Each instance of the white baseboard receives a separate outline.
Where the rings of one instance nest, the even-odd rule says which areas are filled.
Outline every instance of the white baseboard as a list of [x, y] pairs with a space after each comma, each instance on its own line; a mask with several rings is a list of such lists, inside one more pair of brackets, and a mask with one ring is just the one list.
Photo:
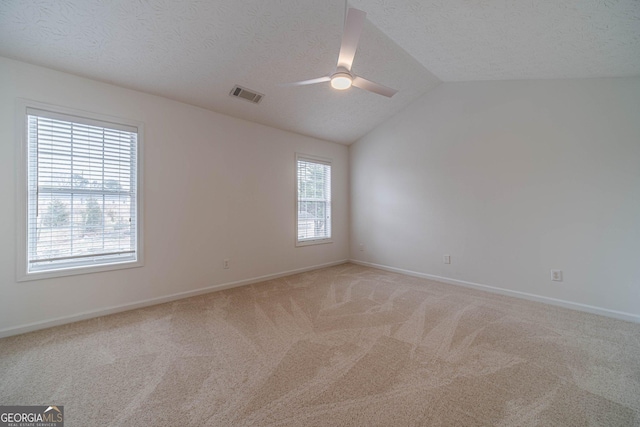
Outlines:
[[164, 303], [226, 289], [238, 287], [291, 275], [323, 268], [343, 264], [349, 262], [347, 259], [339, 261], [271, 274], [237, 281], [220, 284], [198, 289], [145, 300], [121, 305], [108, 307], [56, 318], [3, 329], [0, 330], [0, 338], [16, 335], [70, 323], [116, 313], [145, 307]]
[[356, 264], [411, 276], [428, 279], [444, 283], [466, 287], [518, 298], [559, 306], [579, 311], [605, 316], [631, 322], [640, 323], [640, 315], [633, 314], [564, 300], [511, 290], [455, 279], [417, 272], [368, 262], [350, 259], [349, 262]]

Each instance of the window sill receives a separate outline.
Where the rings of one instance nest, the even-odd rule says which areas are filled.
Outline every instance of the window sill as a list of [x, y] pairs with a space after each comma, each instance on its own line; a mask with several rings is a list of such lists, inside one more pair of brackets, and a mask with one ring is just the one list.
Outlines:
[[18, 282], [23, 282], [69, 276], [76, 275], [96, 273], [101, 272], [141, 267], [145, 264], [140, 260], [136, 261], [128, 261], [92, 266], [82, 266], [70, 267], [38, 272], [27, 273], [19, 272], [17, 279]]
[[330, 237], [329, 239], [318, 239], [310, 240], [296, 241], [296, 247], [300, 247], [325, 244], [332, 243], [333, 243], [333, 241]]

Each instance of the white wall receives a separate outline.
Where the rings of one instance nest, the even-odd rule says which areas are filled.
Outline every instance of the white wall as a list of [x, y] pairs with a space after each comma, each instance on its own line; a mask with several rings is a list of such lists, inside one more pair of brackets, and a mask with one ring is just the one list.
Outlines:
[[[541, 296], [631, 314], [628, 318], [640, 316], [640, 78], [618, 79], [444, 83], [350, 147], [351, 201], [351, 258], [384, 266]], [[563, 283], [550, 281], [550, 269], [564, 270]], [[443, 253], [452, 255], [452, 265], [443, 265]]]
[[[7, 59], [0, 58], [0, 218], [0, 334], [19, 333], [21, 326], [132, 303], [231, 282], [341, 261], [348, 258], [348, 147], [274, 129], [162, 98]], [[16, 98], [24, 98], [81, 110], [142, 121], [145, 125], [144, 158], [144, 200], [145, 266], [140, 268], [19, 283], [15, 282], [16, 210], [15, 162], [17, 146], [15, 123]], [[333, 221], [334, 243], [296, 248], [294, 244], [294, 169], [295, 151], [333, 159]], [[222, 270], [223, 258], [231, 258], [231, 270]]]

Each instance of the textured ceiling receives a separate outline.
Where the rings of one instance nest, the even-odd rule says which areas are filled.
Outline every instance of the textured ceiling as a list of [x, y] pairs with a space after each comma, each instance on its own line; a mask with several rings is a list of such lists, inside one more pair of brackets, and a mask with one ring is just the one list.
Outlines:
[[[299, 87], [283, 87], [279, 84], [324, 76], [335, 70], [344, 16], [343, 0], [150, 0], [1, 0], [0, 5], [0, 55], [152, 93], [279, 128], [347, 144], [359, 138], [442, 81], [501, 79], [586, 77], [640, 75], [640, 1], [630, 0], [544, 0], [511, 2], [507, 0], [350, 0], [350, 4], [369, 13], [352, 69], [355, 73], [400, 91], [390, 99], [355, 88], [344, 92], [333, 91], [328, 84]], [[267, 95], [258, 106], [227, 96], [235, 83]]]
[[428, 0], [349, 0], [355, 8], [365, 8], [371, 22], [443, 81], [505, 80], [525, 79], [608, 77], [640, 76], [640, 0]]

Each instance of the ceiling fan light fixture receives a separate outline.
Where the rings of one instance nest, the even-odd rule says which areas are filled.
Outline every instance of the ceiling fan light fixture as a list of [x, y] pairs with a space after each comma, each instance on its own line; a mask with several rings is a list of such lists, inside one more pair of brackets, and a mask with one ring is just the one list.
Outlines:
[[352, 65], [366, 18], [366, 12], [352, 8], [348, 8], [346, 14], [344, 27], [338, 60], [334, 73], [317, 78], [297, 82], [288, 84], [292, 86], [304, 86], [313, 84], [330, 82], [333, 89], [340, 90], [344, 90], [348, 89], [352, 86], [377, 94], [391, 98], [398, 91], [358, 76], [352, 73]]
[[350, 74], [344, 73], [335, 73], [331, 78], [331, 85], [334, 89], [341, 90], [346, 90], [352, 86], [352, 78]]

